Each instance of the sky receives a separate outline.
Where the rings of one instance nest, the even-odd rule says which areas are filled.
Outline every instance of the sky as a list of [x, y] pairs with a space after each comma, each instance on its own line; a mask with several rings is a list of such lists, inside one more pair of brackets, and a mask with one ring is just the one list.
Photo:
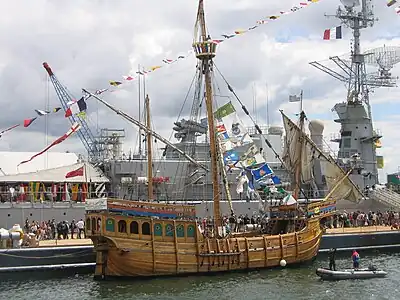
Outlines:
[[[123, 81], [122, 75], [135, 74], [139, 66], [146, 67], [164, 65], [161, 60], [186, 55], [191, 48], [198, 0], [161, 1], [157, 0], [81, 0], [58, 1], [54, 0], [10, 1], [0, 0], [2, 8], [0, 12], [0, 106], [2, 113], [0, 128], [4, 129], [36, 116], [35, 109], [51, 109], [61, 104], [41, 63], [48, 62], [59, 80], [77, 99], [81, 96], [81, 87], [92, 91], [110, 87], [109, 80]], [[260, 125], [267, 124], [282, 125], [278, 109], [282, 109], [293, 119], [299, 108], [298, 103], [288, 103], [288, 96], [304, 90], [304, 109], [309, 119], [321, 119], [325, 125], [324, 136], [333, 151], [337, 147], [328, 141], [340, 129], [333, 121], [336, 117], [331, 110], [335, 103], [345, 101], [347, 86], [309, 65], [311, 61], [329, 62], [329, 56], [349, 55], [352, 31], [344, 27], [342, 40], [323, 41], [322, 37], [325, 29], [341, 25], [338, 19], [323, 14], [334, 15], [340, 2], [336, 0], [319, 0], [321, 1], [221, 43], [218, 48], [215, 64]], [[173, 136], [173, 122], [189, 115], [192, 98], [191, 82], [195, 74], [196, 59], [193, 55], [146, 75], [146, 92], [150, 98], [153, 129], [173, 142], [177, 141]], [[246, 29], [255, 25], [257, 21], [299, 5], [302, 0], [205, 0], [207, 28], [212, 39], [222, 39], [221, 34], [231, 34], [236, 30]], [[386, 174], [397, 171], [400, 164], [398, 130], [400, 126], [399, 88], [380, 88], [373, 91], [370, 99], [375, 127], [383, 134], [382, 147], [377, 154], [385, 156], [385, 167], [380, 173], [382, 182]], [[68, 130], [69, 122], [61, 113], [39, 118], [27, 128], [20, 127], [3, 135], [0, 139], [0, 151], [39, 151]], [[362, 31], [362, 50], [399, 45], [400, 20], [393, 7], [386, 7], [386, 0], [374, 0], [375, 26]], [[88, 123], [94, 135], [101, 128], [125, 128], [124, 152], [137, 149], [138, 143], [137, 129], [91, 98], [88, 102]], [[139, 119], [138, 82], [134, 81], [102, 95], [105, 100], [134, 117]], [[84, 147], [77, 137], [73, 137], [55, 147], [51, 151], [85, 153]], [[221, 78], [216, 74], [216, 99], [219, 105], [234, 99]], [[399, 69], [396, 65], [392, 70], [393, 76], [399, 76]], [[252, 125], [248, 119], [242, 118], [246, 124]]]

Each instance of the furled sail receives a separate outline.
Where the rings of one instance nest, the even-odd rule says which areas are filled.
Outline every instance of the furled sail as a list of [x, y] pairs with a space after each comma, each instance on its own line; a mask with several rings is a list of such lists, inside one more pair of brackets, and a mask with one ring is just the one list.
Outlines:
[[302, 160], [301, 158], [302, 168], [302, 176], [303, 182], [312, 179], [313, 160], [318, 159], [321, 163], [321, 165], [324, 170], [326, 180], [329, 191], [335, 190], [331, 194], [330, 198], [337, 200], [343, 200], [341, 199], [357, 202], [364, 198], [362, 192], [348, 176], [337, 188], [336, 186], [346, 175], [343, 169], [338, 166], [333, 158], [328, 154], [324, 154], [310, 138], [292, 121], [281, 111], [282, 116], [287, 138], [286, 137], [285, 149], [283, 159], [288, 169], [292, 171], [298, 162], [298, 154], [296, 154], [296, 146], [301, 138], [303, 139]]

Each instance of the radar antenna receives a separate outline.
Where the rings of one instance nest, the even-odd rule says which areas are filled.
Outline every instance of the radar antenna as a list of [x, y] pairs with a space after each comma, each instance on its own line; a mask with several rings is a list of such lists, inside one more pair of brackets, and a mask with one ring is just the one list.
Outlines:
[[367, 74], [367, 81], [373, 86], [396, 87], [396, 84], [398, 77], [393, 77], [390, 71], [396, 64], [400, 62], [400, 47], [390, 47], [382, 46], [384, 47], [375, 48], [364, 52], [365, 58], [365, 63], [369, 65], [378, 67], [378, 71], [374, 73]]

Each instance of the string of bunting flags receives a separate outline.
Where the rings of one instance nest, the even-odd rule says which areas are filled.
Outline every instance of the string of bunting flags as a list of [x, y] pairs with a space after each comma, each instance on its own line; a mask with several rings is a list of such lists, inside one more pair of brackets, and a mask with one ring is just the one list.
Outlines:
[[[320, 0], [304, 0], [286, 11], [281, 11], [273, 15], [270, 15], [262, 19], [256, 21], [256, 23], [244, 30], [236, 30], [232, 33], [221, 34], [221, 38], [212, 40], [214, 43], [219, 44], [224, 42], [235, 37], [239, 36], [252, 31], [263, 25], [273, 22], [281, 18], [281, 16], [290, 14], [299, 11], [303, 8], [315, 3], [322, 1]], [[174, 64], [190, 56], [193, 52], [192, 48], [184, 54], [179, 54], [175, 59], [167, 58], [162, 60], [160, 64], [149, 67], [138, 71], [134, 74], [122, 76], [122, 80], [110, 80], [109, 83], [111, 86], [116, 87], [123, 85], [125, 83], [133, 81], [137, 79], [141, 76], [144, 76], [149, 74], [166, 66]], [[103, 89], [98, 91], [102, 93], [110, 89]]]
[[[314, 3], [320, 2], [322, 0], [304, 0], [286, 11], [281, 11], [276, 14], [268, 16], [262, 19], [256, 21], [255, 25], [249, 27], [245, 30], [236, 30], [232, 33], [222, 34], [220, 39], [214, 39], [213, 42], [219, 44], [225, 41], [254, 30], [262, 25], [268, 24], [270, 22], [275, 21], [282, 16], [296, 12]], [[109, 84], [114, 87], [117, 87], [121, 85], [125, 82], [129, 82], [135, 80], [140, 76], [144, 76], [168, 65], [171, 65], [180, 61], [181, 60], [186, 58], [194, 52], [191, 48], [186, 54], [180, 55], [174, 59], [167, 58], [162, 60], [162, 64], [156, 65], [140, 71], [137, 71], [135, 75], [122, 76], [123, 81], [110, 80]], [[57, 113], [62, 107], [56, 107], [51, 111], [47, 111], [36, 109], [35, 111], [38, 116], [32, 118], [24, 119], [22, 123], [16, 124], [10, 127], [0, 131], [0, 139], [3, 134], [21, 126], [28, 127], [39, 117], [53, 113]], [[69, 107], [65, 113], [65, 117], [68, 117], [74, 114], [77, 114], [83, 118], [86, 109], [86, 105], [83, 98], [67, 104]], [[108, 88], [100, 89], [95, 91], [95, 95], [100, 95], [105, 92], [112, 92], [116, 91]]]
[[[394, 6], [394, 9], [397, 14], [400, 14], [400, 1], [398, 0], [389, 0], [388, 4], [387, 2], [387, 7], [391, 7]], [[393, 5], [398, 4], [395, 6]]]
[[19, 123], [11, 126], [5, 129], [0, 132], [0, 138], [1, 138], [3, 134], [12, 130], [16, 128], [21, 126], [21, 125], [26, 128], [30, 126], [38, 117], [42, 117], [42, 116], [50, 114], [54, 114], [61, 110], [61, 107], [56, 107], [50, 111], [35, 109], [35, 111], [37, 115], [36, 117], [24, 119], [22, 123]]

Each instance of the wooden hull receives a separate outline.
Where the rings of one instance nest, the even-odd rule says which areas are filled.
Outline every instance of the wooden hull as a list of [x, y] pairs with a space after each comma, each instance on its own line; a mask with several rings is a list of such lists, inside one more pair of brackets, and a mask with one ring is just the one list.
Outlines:
[[[97, 253], [95, 276], [99, 278], [116, 277], [149, 277], [154, 276], [211, 273], [276, 267], [280, 265], [281, 260], [285, 260], [287, 265], [310, 261], [315, 257], [318, 251], [322, 235], [322, 231], [319, 224], [319, 218], [309, 221], [307, 227], [298, 232], [279, 235], [260, 235], [231, 237], [218, 239], [203, 237], [196, 224], [196, 233], [192, 237], [173, 235], [175, 236], [157, 236], [153, 233], [149, 236], [125, 237], [118, 234], [103, 234], [91, 236]], [[164, 220], [165, 224], [172, 223], [174, 227], [179, 226], [178, 221]], [[188, 222], [180, 221], [182, 225]]]

